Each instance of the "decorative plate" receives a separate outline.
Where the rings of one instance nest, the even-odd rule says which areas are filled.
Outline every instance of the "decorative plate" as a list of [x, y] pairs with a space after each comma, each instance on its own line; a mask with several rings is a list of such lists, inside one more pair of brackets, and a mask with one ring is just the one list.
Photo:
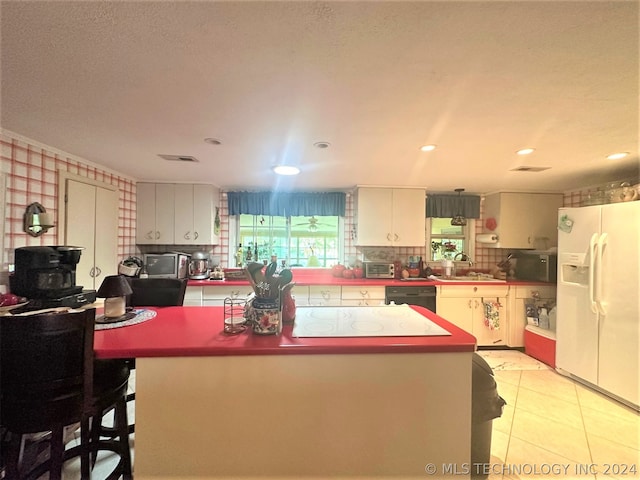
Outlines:
[[19, 303], [14, 305], [2, 306], [0, 308], [0, 315], [5, 314], [9, 312], [14, 309], [21, 307], [28, 304], [28, 302], [22, 302], [24, 303]]

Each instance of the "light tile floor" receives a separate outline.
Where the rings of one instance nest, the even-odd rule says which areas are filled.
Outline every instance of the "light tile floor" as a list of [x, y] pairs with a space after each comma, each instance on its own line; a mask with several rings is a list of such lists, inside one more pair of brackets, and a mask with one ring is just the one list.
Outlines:
[[640, 479], [640, 415], [631, 409], [599, 393], [557, 373], [552, 369], [520, 352], [511, 350], [479, 351], [494, 371], [498, 392], [507, 402], [501, 417], [493, 421], [492, 446], [489, 470], [491, 480], [560, 478], [569, 479]]
[[[640, 414], [609, 398], [557, 373], [546, 365], [518, 351], [510, 350], [489, 350], [478, 352], [493, 369], [499, 393], [507, 402], [501, 417], [493, 420], [493, 427], [490, 464], [487, 466], [490, 480], [543, 479], [558, 478], [569, 480], [615, 479], [619, 480], [640, 479]], [[113, 469], [113, 459], [106, 456], [98, 461], [92, 478], [103, 479]], [[78, 466], [71, 463], [66, 466], [65, 479], [79, 479]], [[135, 384], [135, 370], [130, 383]], [[130, 409], [130, 418], [135, 412]]]

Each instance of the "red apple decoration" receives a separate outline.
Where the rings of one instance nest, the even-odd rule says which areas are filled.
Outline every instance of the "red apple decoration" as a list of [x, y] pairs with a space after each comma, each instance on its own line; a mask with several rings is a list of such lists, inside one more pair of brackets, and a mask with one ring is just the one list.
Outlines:
[[353, 279], [354, 277], [354, 271], [351, 269], [347, 269], [345, 268], [342, 273], [343, 278], [348, 279]]
[[17, 304], [25, 302], [26, 300], [25, 298], [17, 296], [17, 295], [10, 293], [6, 293], [1, 295], [0, 296], [0, 307], [17, 305]]
[[337, 264], [332, 267], [332, 273], [334, 277], [338, 277], [339, 278], [343, 277], [343, 273], [346, 268], [343, 264]]
[[359, 267], [355, 267], [354, 266], [353, 271], [354, 278], [363, 278], [364, 274], [363, 268]]

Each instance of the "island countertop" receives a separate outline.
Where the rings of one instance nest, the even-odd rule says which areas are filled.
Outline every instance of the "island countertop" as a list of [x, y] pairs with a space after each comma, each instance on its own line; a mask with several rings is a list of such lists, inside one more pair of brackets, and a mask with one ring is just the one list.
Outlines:
[[369, 353], [404, 353], [471, 352], [475, 350], [476, 338], [423, 307], [415, 306], [410, 307], [452, 334], [447, 336], [342, 337], [336, 338], [298, 338], [292, 336], [292, 325], [285, 325], [282, 334], [263, 336], [252, 333], [249, 328], [241, 334], [231, 335], [223, 333], [224, 307], [200, 306], [181, 307], [147, 307], [157, 312], [156, 317], [138, 324], [95, 332], [94, 347], [97, 358], [185, 357], [206, 356], [274, 355]]

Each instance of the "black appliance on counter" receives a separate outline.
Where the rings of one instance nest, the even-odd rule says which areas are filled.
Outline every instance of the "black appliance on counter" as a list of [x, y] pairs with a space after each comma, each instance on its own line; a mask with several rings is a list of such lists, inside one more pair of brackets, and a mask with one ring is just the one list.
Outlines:
[[83, 247], [65, 246], [33, 246], [31, 247], [22, 247], [15, 249], [15, 272], [10, 277], [10, 289], [14, 294], [28, 298], [30, 303], [25, 308], [49, 308], [62, 306], [75, 308], [96, 301], [96, 290], [83, 290], [82, 286], [76, 286], [76, 267], [79, 261]]
[[385, 304], [389, 304], [392, 302], [396, 304], [404, 304], [423, 306], [436, 314], [436, 286], [385, 286]]

